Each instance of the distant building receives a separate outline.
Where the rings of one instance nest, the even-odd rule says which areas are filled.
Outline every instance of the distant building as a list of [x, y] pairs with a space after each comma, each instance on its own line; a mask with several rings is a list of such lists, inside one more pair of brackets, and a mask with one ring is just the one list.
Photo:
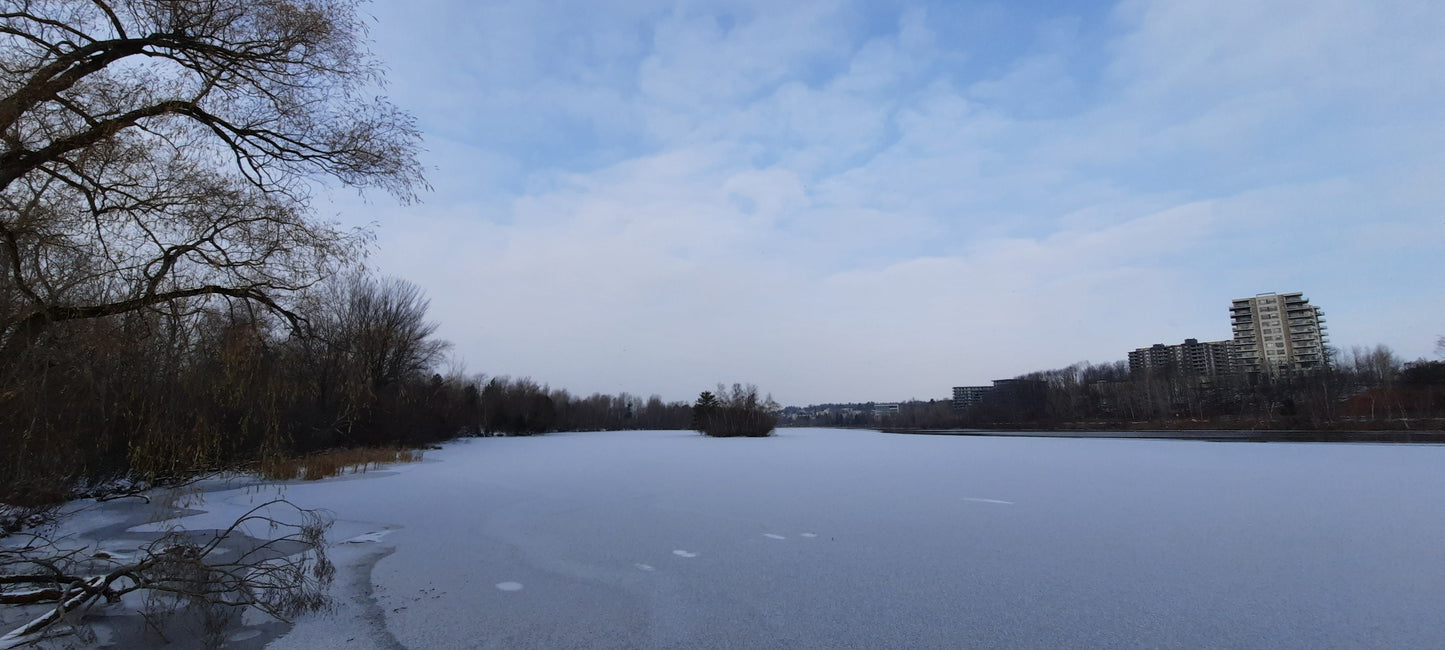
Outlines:
[[875, 417], [896, 416], [899, 412], [899, 403], [875, 403], [873, 413]]
[[1240, 358], [1237, 343], [1231, 340], [1204, 342], [1191, 338], [1178, 345], [1155, 344], [1151, 347], [1136, 349], [1128, 354], [1130, 372], [1135, 375], [1154, 374], [1171, 374], [1180, 376], [1208, 378], [1231, 376], [1240, 372]]
[[993, 386], [987, 398], [988, 404], [997, 411], [1013, 421], [1038, 419], [1044, 416], [1046, 408], [1048, 383], [1044, 380], [1017, 378], [993, 380]]
[[1139, 348], [1132, 351], [1128, 354], [1129, 369], [1131, 373], [1136, 375], [1173, 369], [1175, 361], [1174, 347], [1158, 343], [1148, 348]]
[[1230, 313], [1241, 365], [1245, 372], [1274, 375], [1297, 370], [1307, 370], [1324, 366], [1326, 362], [1325, 345], [1327, 341], [1323, 313], [1299, 292], [1281, 294], [1267, 293], [1232, 301]]
[[977, 404], [981, 402], [986, 394], [992, 390], [992, 386], [962, 386], [953, 388], [952, 408], [956, 410], [961, 410]]

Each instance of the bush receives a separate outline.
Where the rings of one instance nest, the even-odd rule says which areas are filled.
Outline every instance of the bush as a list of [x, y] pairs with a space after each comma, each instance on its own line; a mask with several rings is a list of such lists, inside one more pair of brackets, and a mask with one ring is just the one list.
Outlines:
[[707, 391], [702, 392], [693, 409], [693, 429], [711, 437], [767, 437], [774, 431], [777, 423], [776, 413], [778, 406], [769, 395], [760, 402], [756, 386], [735, 384], [730, 390], [719, 384], [717, 394]]

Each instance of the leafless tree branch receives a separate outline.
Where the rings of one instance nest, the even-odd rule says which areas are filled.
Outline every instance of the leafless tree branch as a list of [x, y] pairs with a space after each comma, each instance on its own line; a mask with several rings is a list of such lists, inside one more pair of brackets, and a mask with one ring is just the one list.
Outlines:
[[[148, 593], [146, 616], [157, 617], [187, 606], [209, 616], [225, 616], [235, 609], [252, 608], [281, 620], [324, 607], [334, 568], [326, 557], [324, 535], [331, 522], [317, 512], [303, 509], [281, 498], [257, 505], [226, 528], [209, 535], [177, 529], [125, 555], [94, 552], [34, 533], [24, 543], [0, 548], [0, 605], [25, 606], [48, 603], [55, 605], [0, 638], [0, 650], [16, 647], [41, 638], [69, 614], [102, 599], [114, 601], [131, 592]], [[223, 545], [243, 539], [249, 529], [265, 529], [267, 537], [240, 552], [220, 552]]]

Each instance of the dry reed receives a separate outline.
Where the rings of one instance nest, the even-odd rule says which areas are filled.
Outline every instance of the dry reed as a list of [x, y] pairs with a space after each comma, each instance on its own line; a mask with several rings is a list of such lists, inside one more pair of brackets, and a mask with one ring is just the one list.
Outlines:
[[389, 448], [353, 448], [327, 451], [294, 458], [275, 458], [262, 462], [259, 469], [260, 476], [273, 480], [314, 480], [346, 474], [361, 473], [390, 464], [422, 461], [423, 451], [419, 449]]

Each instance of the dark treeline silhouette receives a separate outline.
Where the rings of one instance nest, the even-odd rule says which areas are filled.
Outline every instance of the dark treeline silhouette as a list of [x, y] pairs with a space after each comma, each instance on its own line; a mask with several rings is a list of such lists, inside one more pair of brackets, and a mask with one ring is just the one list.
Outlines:
[[432, 336], [436, 326], [425, 320], [427, 303], [418, 288], [403, 281], [351, 275], [308, 293], [296, 312], [309, 322], [306, 335], [298, 335], [270, 312], [250, 310], [245, 302], [191, 306], [179, 300], [154, 309], [54, 324], [0, 367], [0, 500], [54, 500], [73, 484], [131, 474], [161, 480], [262, 459], [345, 446], [429, 443], [476, 426], [477, 387], [434, 373], [447, 345]]
[[164, 308], [54, 325], [28, 345], [26, 352], [0, 368], [0, 502], [57, 501], [76, 485], [128, 475], [150, 481], [186, 478], [202, 471], [341, 447], [426, 444], [462, 435], [528, 435], [560, 430], [691, 429], [694, 409], [688, 404], [626, 394], [579, 397], [524, 379], [444, 376], [437, 371], [449, 346], [434, 336], [436, 325], [426, 320], [427, 301], [417, 287], [404, 281], [353, 274], [308, 292], [296, 312], [308, 324], [303, 334], [294, 332], [284, 320], [244, 304], [190, 306], [178, 301]]
[[1313, 429], [1438, 428], [1445, 417], [1445, 361], [1402, 361], [1386, 346], [1333, 353], [1333, 362], [1325, 368], [1277, 376], [1246, 375], [1206, 378], [1168, 372], [1131, 373], [1125, 361], [1102, 364], [1081, 363], [1058, 369], [1031, 373], [1000, 383], [979, 403], [960, 410], [945, 400], [901, 403], [898, 413], [876, 419], [879, 427], [909, 429], [988, 428], [1206, 428]]
[[657, 394], [645, 399], [625, 393], [614, 395], [594, 394], [587, 397], [572, 396], [567, 390], [554, 390], [526, 378], [497, 377], [482, 382], [480, 397], [479, 430], [484, 434], [527, 435], [556, 431], [643, 430], [684, 430], [690, 428], [691, 408], [686, 402], [665, 402]]
[[426, 444], [462, 435], [528, 435], [559, 430], [692, 429], [693, 409], [689, 404], [627, 394], [578, 396], [524, 379], [444, 376], [437, 371], [448, 345], [434, 336], [436, 325], [426, 320], [427, 301], [417, 287], [404, 281], [354, 274], [307, 292], [296, 312], [308, 324], [303, 334], [294, 332], [285, 320], [241, 302], [221, 306], [169, 303], [164, 310], [145, 310], [54, 325], [28, 345], [24, 354], [1, 365], [0, 369], [0, 503], [57, 501], [77, 485], [129, 475], [150, 481], [180, 479], [203, 471], [341, 447]]

